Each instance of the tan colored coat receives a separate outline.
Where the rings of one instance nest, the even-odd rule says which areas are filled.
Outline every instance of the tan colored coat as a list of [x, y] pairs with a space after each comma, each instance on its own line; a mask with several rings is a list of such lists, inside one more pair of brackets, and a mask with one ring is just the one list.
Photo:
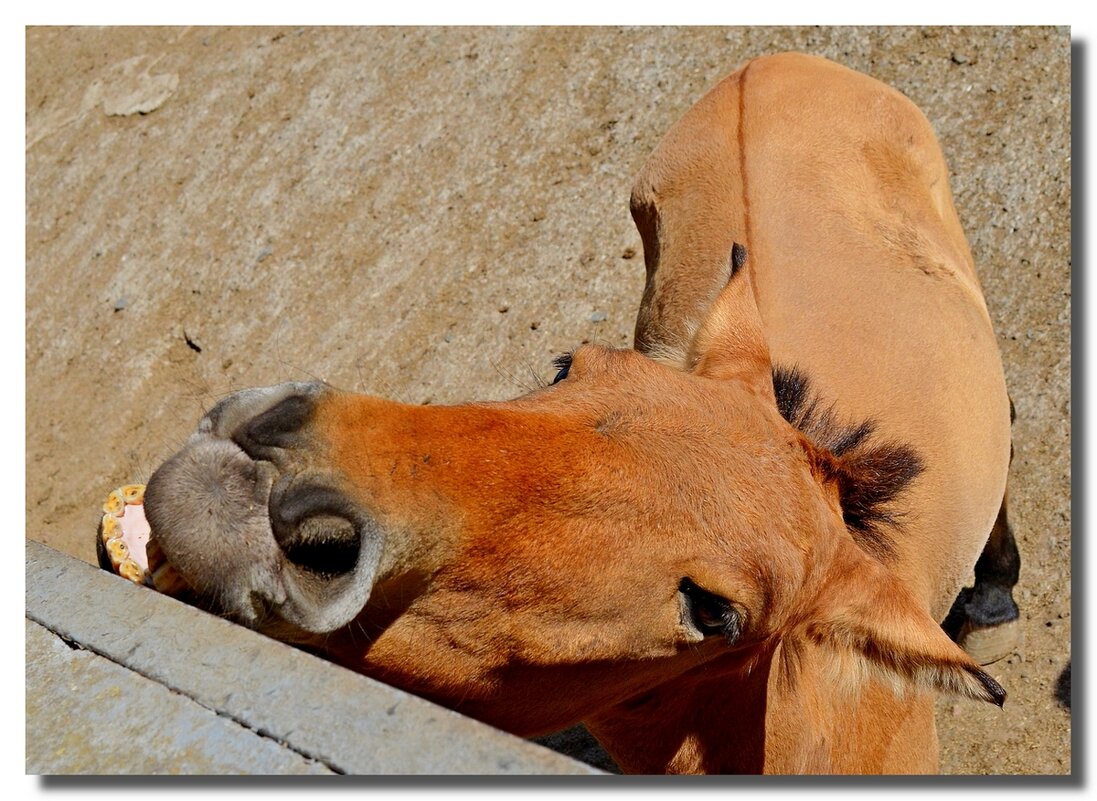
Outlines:
[[[720, 84], [673, 128], [642, 171], [632, 197], [650, 275], [637, 327], [637, 350], [577, 348], [557, 383], [510, 402], [442, 407], [409, 406], [307, 383], [238, 392], [210, 410], [184, 448], [155, 472], [144, 498], [154, 538], [166, 559], [202, 605], [523, 736], [586, 721], [626, 771], [923, 773], [937, 768], [931, 694], [940, 691], [1001, 704], [1005, 692], [936, 625], [977, 558], [1002, 500], [1009, 451], [1008, 404], [991, 326], [948, 190], [946, 168], [927, 122], [909, 101], [876, 81], [821, 59], [783, 54], [754, 60]], [[789, 382], [774, 382], [773, 366], [798, 370], [813, 392], [790, 402]]]

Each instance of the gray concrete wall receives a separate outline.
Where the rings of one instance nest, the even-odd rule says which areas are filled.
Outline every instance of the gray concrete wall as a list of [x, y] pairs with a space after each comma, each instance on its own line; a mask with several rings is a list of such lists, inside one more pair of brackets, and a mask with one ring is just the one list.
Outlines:
[[596, 769], [315, 657], [131, 583], [30, 540], [26, 545], [26, 773], [40, 774], [594, 774]]

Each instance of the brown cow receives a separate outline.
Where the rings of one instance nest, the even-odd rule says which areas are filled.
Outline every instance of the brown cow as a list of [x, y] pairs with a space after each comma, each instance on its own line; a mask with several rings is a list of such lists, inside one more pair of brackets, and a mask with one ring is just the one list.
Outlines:
[[181, 574], [200, 603], [344, 664], [521, 735], [539, 735], [584, 720], [624, 770], [651, 772], [927, 772], [937, 770], [934, 691], [1002, 703], [1004, 690], [938, 627], [986, 542], [1003, 501], [1010, 447], [1008, 398], [991, 323], [948, 189], [948, 172], [928, 122], [905, 97], [876, 81], [819, 58], [779, 54], [751, 61], [712, 90], [669, 133], [636, 180], [631, 207], [643, 238], [648, 277], [632, 351], [584, 345], [562, 361], [557, 382], [510, 402], [441, 407], [404, 405], [309, 383], [238, 392], [211, 409], [185, 447], [156, 471], [144, 497], [155, 540], [168, 561], [156, 577]]

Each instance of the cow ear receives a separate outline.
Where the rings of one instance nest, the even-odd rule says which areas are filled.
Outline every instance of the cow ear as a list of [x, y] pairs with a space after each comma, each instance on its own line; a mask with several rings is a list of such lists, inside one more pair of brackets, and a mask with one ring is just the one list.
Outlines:
[[883, 565], [860, 552], [850, 541], [840, 567], [835, 568], [824, 588], [819, 604], [806, 626], [807, 637], [831, 652], [836, 658], [830, 662], [835, 675], [831, 677], [839, 686], [858, 686], [870, 674], [883, 678], [898, 690], [910, 687], [1004, 705], [1006, 691], [946, 635], [922, 604]]
[[730, 278], [716, 299], [693, 339], [687, 358], [687, 368], [695, 374], [722, 380], [738, 380], [765, 400], [775, 403], [772, 379], [772, 366], [752, 286], [752, 277], [746, 268], [747, 253], [743, 246], [737, 243], [732, 246]]

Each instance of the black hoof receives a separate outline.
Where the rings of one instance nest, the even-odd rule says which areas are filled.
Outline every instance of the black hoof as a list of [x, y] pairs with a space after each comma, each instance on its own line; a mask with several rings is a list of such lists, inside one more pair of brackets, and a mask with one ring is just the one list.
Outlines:
[[987, 665], [1006, 657], [1016, 651], [1021, 641], [1020, 614], [1010, 588], [987, 584], [977, 585], [973, 588], [964, 588], [959, 594], [942, 626], [946, 633], [956, 642], [980, 665]]

